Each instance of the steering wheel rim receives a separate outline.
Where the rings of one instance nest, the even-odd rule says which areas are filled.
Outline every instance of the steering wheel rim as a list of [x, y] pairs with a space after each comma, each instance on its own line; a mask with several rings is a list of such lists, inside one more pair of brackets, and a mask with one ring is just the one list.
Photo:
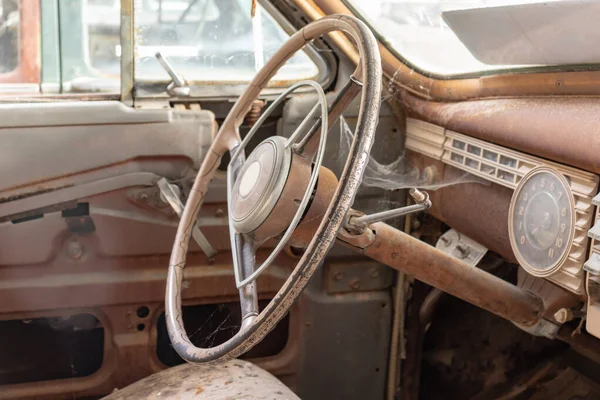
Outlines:
[[[256, 75], [245, 92], [234, 105], [215, 138], [201, 166], [181, 216], [170, 259], [165, 296], [166, 325], [173, 347], [185, 361], [199, 363], [225, 361], [243, 354], [263, 339], [283, 317], [300, 294], [332, 246], [339, 230], [353, 202], [368, 160], [378, 121], [382, 80], [381, 63], [377, 41], [367, 26], [355, 17], [344, 15], [332, 15], [313, 22], [294, 34], [272, 57]], [[312, 40], [334, 31], [340, 31], [352, 36], [359, 52], [360, 62], [353, 76], [362, 82], [361, 105], [357, 121], [355, 137], [333, 198], [316, 232], [294, 270], [289, 276], [276, 295], [262, 312], [251, 319], [251, 323], [243, 323], [238, 333], [226, 342], [211, 348], [200, 348], [193, 345], [187, 335], [183, 324], [181, 308], [181, 290], [188, 246], [192, 230], [210, 182], [226, 151], [233, 152], [242, 142], [238, 130], [252, 103], [281, 66], [292, 56]]]

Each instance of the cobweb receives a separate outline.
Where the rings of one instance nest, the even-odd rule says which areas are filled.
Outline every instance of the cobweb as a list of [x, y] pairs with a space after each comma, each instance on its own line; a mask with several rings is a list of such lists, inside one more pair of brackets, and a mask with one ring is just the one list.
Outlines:
[[[391, 191], [415, 187], [423, 189], [436, 190], [447, 186], [465, 183], [478, 183], [487, 184], [486, 181], [466, 172], [461, 176], [448, 180], [443, 180], [437, 179], [432, 182], [430, 177], [423, 173], [419, 168], [409, 165], [403, 152], [398, 158], [387, 164], [379, 163], [371, 154], [364, 173], [361, 186], [364, 187], [374, 187]], [[337, 159], [338, 166], [343, 167], [347, 159], [352, 142], [354, 137], [354, 133], [343, 116], [339, 119], [340, 127], [340, 134], [339, 151]]]

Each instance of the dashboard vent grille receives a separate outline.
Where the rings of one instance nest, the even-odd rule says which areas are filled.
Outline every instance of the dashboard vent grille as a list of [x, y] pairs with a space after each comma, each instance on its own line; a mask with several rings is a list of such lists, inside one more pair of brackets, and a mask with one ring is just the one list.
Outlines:
[[573, 194], [585, 201], [584, 211], [591, 211], [592, 205], [591, 201], [596, 189], [598, 180], [596, 176], [590, 173], [515, 151], [455, 132], [446, 129], [442, 160], [446, 163], [485, 179], [510, 188], [515, 189], [522, 178], [531, 170], [540, 166], [549, 166], [562, 173], [570, 181]]

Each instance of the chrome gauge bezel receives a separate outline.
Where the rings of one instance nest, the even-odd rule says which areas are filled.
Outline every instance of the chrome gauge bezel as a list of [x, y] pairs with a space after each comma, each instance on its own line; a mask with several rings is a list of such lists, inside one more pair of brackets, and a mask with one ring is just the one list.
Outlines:
[[[508, 221], [510, 245], [515, 256], [520, 265], [529, 273], [534, 276], [541, 277], [547, 277], [553, 275], [563, 267], [569, 256], [575, 235], [575, 227], [576, 217], [575, 202], [569, 181], [564, 175], [555, 169], [545, 166], [541, 166], [533, 169], [522, 178], [514, 192], [511, 201], [509, 209]], [[567, 243], [560, 257], [549, 267], [542, 270], [530, 264], [522, 255], [517, 244], [515, 235], [514, 218], [514, 214], [517, 208], [517, 202], [523, 189], [529, 180], [542, 173], [550, 173], [564, 186], [567, 196], [571, 212], [571, 223]]]

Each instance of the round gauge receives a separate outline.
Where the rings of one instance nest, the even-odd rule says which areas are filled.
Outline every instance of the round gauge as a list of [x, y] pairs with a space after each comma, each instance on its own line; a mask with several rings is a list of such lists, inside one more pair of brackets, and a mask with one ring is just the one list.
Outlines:
[[573, 196], [568, 181], [563, 175], [551, 168], [545, 167], [540, 167], [532, 170], [522, 179], [513, 195], [509, 212], [509, 235], [512, 249], [522, 267], [534, 276], [548, 276], [556, 272], [563, 264], [568, 256], [574, 236], [575, 217]]

